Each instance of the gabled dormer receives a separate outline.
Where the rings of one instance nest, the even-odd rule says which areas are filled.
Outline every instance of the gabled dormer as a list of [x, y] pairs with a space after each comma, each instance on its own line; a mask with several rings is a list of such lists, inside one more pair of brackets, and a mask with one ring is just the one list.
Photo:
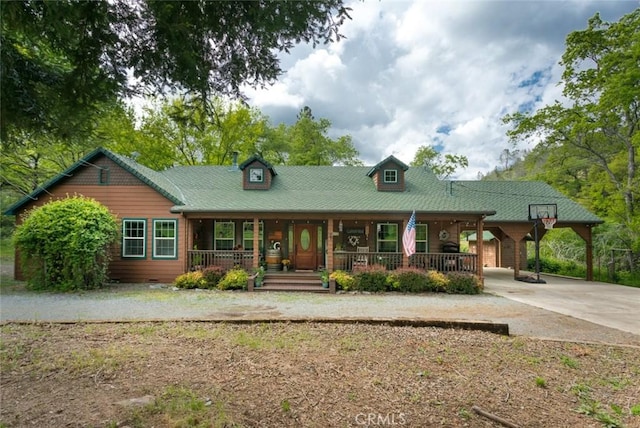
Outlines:
[[407, 171], [409, 167], [398, 159], [391, 155], [370, 169], [367, 175], [372, 178], [378, 191], [401, 192], [405, 190], [405, 171]]
[[258, 155], [254, 155], [242, 163], [239, 167], [243, 174], [243, 189], [248, 190], [268, 190], [271, 186], [273, 178], [277, 175], [272, 165], [259, 156]]

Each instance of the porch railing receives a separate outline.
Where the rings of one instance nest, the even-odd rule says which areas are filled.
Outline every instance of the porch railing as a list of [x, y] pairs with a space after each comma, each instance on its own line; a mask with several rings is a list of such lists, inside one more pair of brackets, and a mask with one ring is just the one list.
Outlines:
[[[188, 255], [188, 270], [196, 270], [203, 269], [209, 266], [220, 266], [227, 270], [231, 269], [236, 266], [240, 266], [250, 272], [253, 266], [253, 250], [189, 250]], [[477, 272], [478, 254], [466, 253], [416, 253], [409, 258], [409, 266], [427, 270], [436, 270], [446, 272], [459, 271], [473, 273]], [[389, 270], [395, 270], [402, 267], [403, 253], [351, 252], [335, 251], [334, 256], [334, 270], [341, 270], [352, 271], [362, 267], [373, 265], [383, 265]]]
[[198, 270], [203, 269], [209, 266], [221, 266], [226, 270], [230, 270], [236, 266], [240, 266], [246, 270], [251, 271], [253, 264], [253, 250], [190, 250], [188, 253], [188, 266], [189, 270]]
[[[427, 270], [434, 270], [446, 272], [451, 271], [458, 271], [476, 273], [478, 260], [477, 254], [469, 253], [418, 253], [413, 255], [409, 259], [409, 266]], [[375, 265], [380, 265], [384, 266], [389, 270], [394, 270], [402, 267], [403, 253], [353, 252], [336, 251], [334, 253], [334, 270], [341, 270], [352, 271], [366, 266]]]

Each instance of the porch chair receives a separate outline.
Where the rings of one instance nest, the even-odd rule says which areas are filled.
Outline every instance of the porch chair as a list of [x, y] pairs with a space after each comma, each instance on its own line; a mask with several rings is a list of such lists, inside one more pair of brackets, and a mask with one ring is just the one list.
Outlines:
[[368, 266], [368, 259], [369, 247], [357, 247], [357, 254], [353, 263], [354, 267], [364, 267]]

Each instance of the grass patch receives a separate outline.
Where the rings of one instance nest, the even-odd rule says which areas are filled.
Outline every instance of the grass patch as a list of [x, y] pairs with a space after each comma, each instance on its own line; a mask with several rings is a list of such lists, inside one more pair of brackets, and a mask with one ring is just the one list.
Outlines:
[[186, 386], [173, 385], [167, 387], [153, 403], [147, 405], [140, 409], [133, 410], [131, 415], [126, 422], [127, 426], [136, 427], [159, 426], [205, 428], [228, 428], [241, 426], [234, 422], [226, 409], [228, 404], [221, 400], [214, 400]]

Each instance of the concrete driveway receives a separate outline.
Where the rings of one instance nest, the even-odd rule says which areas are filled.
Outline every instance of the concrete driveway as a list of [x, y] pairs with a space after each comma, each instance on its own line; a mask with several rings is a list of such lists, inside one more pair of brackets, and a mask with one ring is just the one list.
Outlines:
[[[598, 282], [594, 282], [542, 274], [540, 278], [544, 280], [546, 284], [525, 282], [513, 280], [513, 270], [497, 268], [485, 268], [485, 291], [515, 301], [604, 326], [635, 334], [640, 336], [640, 288], [630, 287]], [[535, 275], [523, 271], [522, 275]]]

